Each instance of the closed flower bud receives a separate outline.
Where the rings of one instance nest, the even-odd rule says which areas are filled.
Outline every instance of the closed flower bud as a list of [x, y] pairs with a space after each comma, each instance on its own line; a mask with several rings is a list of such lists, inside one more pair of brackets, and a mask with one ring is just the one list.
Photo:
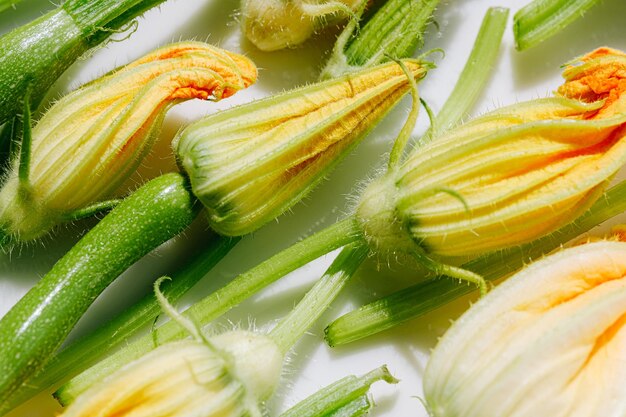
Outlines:
[[[255, 230], [289, 208], [315, 186], [328, 172], [410, 89], [409, 79], [399, 64], [391, 62], [327, 82], [311, 85], [247, 105], [234, 108], [206, 118], [187, 127], [175, 140], [176, 153], [182, 166], [189, 176], [194, 193], [206, 207], [212, 228], [224, 235], [241, 235]], [[406, 59], [405, 64], [412, 76], [422, 78], [427, 69], [418, 61]]]
[[272, 51], [299, 45], [312, 36], [316, 30], [328, 23], [330, 17], [334, 15], [345, 16], [353, 13], [361, 4], [363, 0], [323, 0], [319, 1], [295, 0], [243, 0], [242, 5], [242, 29], [247, 38], [258, 48], [265, 51]]
[[558, 91], [563, 96], [525, 102], [500, 109], [450, 131], [412, 152], [401, 166], [370, 185], [362, 197], [357, 212], [366, 236], [374, 247], [384, 252], [423, 250], [427, 253], [446, 256], [473, 255], [529, 242], [575, 220], [600, 196], [609, 182], [626, 161], [626, 115], [622, 91], [626, 83], [626, 60], [623, 54], [609, 49], [610, 53], [595, 52], [584, 58], [581, 66], [565, 69], [566, 83]]
[[536, 262], [510, 278], [476, 304], [458, 320], [439, 342], [429, 361], [424, 378], [425, 397], [432, 417], [551, 417], [556, 416], [579, 417], [618, 417], [626, 414], [626, 292], [626, 243], [602, 241], [567, 249]]
[[183, 341], [163, 345], [136, 361], [129, 364], [94, 386], [77, 398], [61, 416], [66, 417], [120, 417], [124, 416], [143, 417], [259, 417], [263, 415], [261, 405], [274, 390], [280, 377], [282, 368], [282, 354], [274, 342], [266, 336], [242, 331], [234, 331], [212, 338], [209, 345], [198, 341]]
[[27, 182], [19, 176], [20, 161], [16, 161], [0, 193], [0, 226], [5, 234], [25, 240], [36, 238], [73, 213], [111, 195], [116, 189], [133, 172], [152, 145], [166, 111], [171, 105], [193, 98], [218, 100], [229, 96], [253, 83], [256, 78], [256, 69], [249, 59], [200, 42], [184, 42], [166, 46], [119, 70], [86, 85], [58, 101], [39, 121], [33, 129]]

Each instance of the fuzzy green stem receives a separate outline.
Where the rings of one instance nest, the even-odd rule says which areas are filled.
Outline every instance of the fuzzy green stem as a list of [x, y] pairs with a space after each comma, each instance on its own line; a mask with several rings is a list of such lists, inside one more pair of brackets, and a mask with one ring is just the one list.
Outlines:
[[281, 320], [269, 334], [285, 355], [291, 348], [305, 333], [326, 310], [349, 281], [368, 254], [369, 249], [363, 241], [344, 247], [340, 253], [322, 277], [289, 314]]
[[124, 200], [118, 199], [111, 199], [97, 202], [92, 204], [88, 206], [74, 211], [63, 216], [63, 221], [74, 221], [90, 217], [100, 213], [112, 210]]
[[6, 406], [15, 392], [35, 374], [39, 372], [63, 341], [80, 317], [107, 286], [134, 262], [159, 245], [177, 234], [190, 224], [198, 212], [200, 206], [189, 191], [186, 179], [179, 174], [166, 174], [146, 184], [129, 197], [99, 223], [74, 246], [0, 321], [0, 414], [7, 410]]
[[395, 141], [389, 157], [388, 169], [391, 170], [400, 164], [407, 145], [410, 139], [413, 130], [417, 122], [419, 112], [420, 102], [417, 83], [402, 61], [398, 60], [396, 61], [401, 67], [408, 78], [411, 89], [412, 103], [412, 107], [408, 116], [396, 140]]
[[[325, 229], [280, 252], [247, 272], [240, 275], [226, 286], [211, 294], [189, 308], [184, 314], [195, 322], [204, 325], [232, 308], [256, 292], [269, 285], [288, 273], [331, 251], [362, 239], [359, 227], [354, 218], [348, 218]], [[185, 338], [187, 334], [182, 328], [170, 321], [159, 327], [151, 334], [145, 335], [76, 377], [63, 386], [56, 394], [61, 404], [68, 404], [93, 384], [127, 363], [139, 358], [161, 344]]]
[[77, 59], [91, 48], [96, 46], [146, 10], [163, 2], [165, 0], [68, 0], [63, 5], [39, 18], [0, 37], [0, 114], [0, 125], [21, 112], [21, 104], [29, 88], [33, 91], [30, 99], [33, 109], [37, 108], [47, 91], [62, 73]]
[[[69, 345], [51, 359], [37, 375], [28, 381], [28, 385], [22, 386], [8, 401], [7, 408], [15, 407], [42, 391], [57, 387], [62, 383], [83, 371], [91, 366], [138, 331], [144, 328], [160, 315], [162, 310], [153, 293], [151, 293], [106, 324], [87, 336]], [[227, 238], [209, 233], [202, 247], [182, 269], [170, 275], [173, 280], [164, 282], [160, 288], [164, 296], [171, 302], [176, 302], [186, 293], [220, 261], [239, 242], [240, 238]]]
[[98, 45], [112, 34], [121, 29], [132, 20], [147, 10], [164, 2], [164, 0], [68, 0], [62, 6], [73, 19], [82, 31], [84, 37], [91, 47]]
[[589, 9], [596, 4], [600, 0], [536, 0], [524, 7], [517, 12], [514, 17], [514, 32], [516, 44], [516, 49], [521, 51], [532, 47], [552, 36], [580, 17]]
[[389, 372], [386, 366], [382, 366], [361, 377], [349, 376], [338, 381], [324, 388], [296, 405], [284, 413], [279, 417], [307, 417], [330, 416], [338, 417], [341, 416], [359, 416], [365, 414], [371, 407], [367, 394], [372, 384], [378, 381], [384, 381], [390, 384], [396, 384], [398, 381]]
[[[421, 316], [472, 292], [475, 287], [459, 285], [451, 280], [441, 279], [430, 279], [423, 282], [380, 299], [342, 316], [329, 325], [326, 330], [326, 341], [331, 346], [343, 345], [394, 327], [407, 321]], [[626, 180], [606, 192], [604, 196], [595, 203], [588, 212], [572, 223], [553, 233], [528, 244], [489, 254], [466, 263], [463, 268], [476, 272], [487, 280], [492, 281], [501, 278], [523, 266], [528, 261], [542, 256], [570, 240], [611, 218], [626, 211]]]
[[425, 30], [431, 19], [439, 0], [388, 0], [374, 15], [370, 17], [360, 30], [356, 31], [356, 24], [348, 25], [345, 32], [341, 34], [325, 67], [320, 75], [320, 79], [331, 79], [346, 73], [365, 67], [382, 63], [389, 56], [398, 59], [410, 57], [416, 49], [423, 45], [423, 38]]
[[332, 413], [328, 414], [328, 417], [360, 417], [366, 415], [370, 412], [374, 405], [374, 404], [371, 400], [369, 395], [365, 394], [342, 407], [333, 411]]
[[488, 9], [484, 17], [478, 34], [469, 57], [453, 90], [443, 107], [436, 117], [433, 129], [432, 136], [436, 136], [439, 131], [444, 131], [458, 123], [474, 104], [482, 91], [492, 71], [499, 54], [500, 47], [508, 16], [509, 10], [505, 8], [493, 7]]
[[483, 277], [469, 270], [450, 265], [434, 260], [421, 251], [415, 251], [413, 255], [417, 262], [437, 275], [457, 279], [476, 286], [479, 289], [481, 297], [487, 294], [488, 288], [487, 283]]

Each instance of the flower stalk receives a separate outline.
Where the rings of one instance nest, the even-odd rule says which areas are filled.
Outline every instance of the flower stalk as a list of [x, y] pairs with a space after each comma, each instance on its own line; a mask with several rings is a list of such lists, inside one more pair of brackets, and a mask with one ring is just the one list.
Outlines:
[[585, 12], [598, 3], [598, 0], [534, 0], [518, 11], [514, 17], [514, 32], [516, 48], [521, 51], [531, 48], [551, 37], [562, 30], [574, 21], [583, 16]]
[[[244, 402], [246, 410], [255, 410], [250, 405], [266, 400], [273, 392], [277, 384], [280, 373], [282, 359], [295, 343], [328, 307], [352, 276], [369, 251], [361, 245], [348, 245], [323, 276], [304, 297], [291, 314], [286, 317], [267, 336], [255, 335], [249, 332], [233, 331], [208, 339], [209, 350], [214, 350], [216, 356], [228, 356], [232, 365], [226, 376], [250, 385], [246, 391], [250, 394], [250, 399]], [[115, 415], [116, 410], [128, 411], [158, 401], [176, 401], [184, 404], [184, 396], [176, 392], [169, 392], [165, 395], [160, 389], [155, 393], [148, 392], [144, 387], [150, 388], [156, 382], [151, 375], [143, 376], [137, 369], [137, 365], [145, 362], [152, 364], [167, 363], [166, 359], [156, 357], [165, 346], [175, 347], [189, 342], [183, 341], [163, 345], [142, 358], [132, 362], [105, 378], [104, 383], [90, 387], [85, 385], [80, 389], [71, 381], [54, 394], [64, 406], [70, 404], [65, 416], [88, 416], [90, 409], [97, 409], [100, 403], [110, 397], [101, 393], [111, 389], [116, 390], [121, 386], [127, 386], [127, 371], [137, 375], [141, 383], [140, 390], [130, 389], [125, 396], [130, 396], [130, 400], [119, 401], [114, 399], [107, 402], [112, 410], [105, 412], [102, 416]], [[201, 394], [190, 407], [189, 415], [203, 403], [226, 392], [226, 387], [218, 387], [218, 392], [213, 394]], [[217, 298], [217, 310], [223, 310], [229, 308], [230, 300]], [[191, 327], [184, 324], [185, 318], [174, 318], [173, 322], [183, 329]], [[260, 340], [265, 349], [247, 347], [251, 340], [255, 341], [253, 346], [257, 345], [256, 340]], [[217, 417], [219, 408], [214, 407], [204, 415]], [[385, 375], [371, 375], [369, 380], [388, 377]], [[187, 410], [176, 411], [177, 416], [187, 416]], [[239, 416], [242, 411], [234, 411], [225, 415]], [[181, 387], [186, 396], [188, 383]], [[192, 334], [200, 332], [191, 325]], [[251, 415], [261, 415], [261, 412], [253, 411]], [[187, 315], [197, 320], [197, 315]], [[208, 324], [202, 319], [201, 325]], [[245, 296], [245, 292], [240, 292], [240, 296]], [[184, 358], [184, 351], [179, 354]], [[117, 363], [116, 368], [123, 364]]]
[[324, 282], [324, 285], [318, 285], [308, 292], [304, 298], [289, 314], [279, 322], [269, 335], [277, 344], [282, 351], [286, 353], [306, 331], [311, 326], [310, 317], [317, 317], [320, 311], [326, 310], [325, 301], [334, 300], [338, 294], [368, 255], [369, 249], [363, 244], [356, 243], [347, 246], [341, 251], [324, 275], [320, 282]]
[[499, 56], [500, 48], [510, 9], [499, 7], [491, 7], [487, 11], [483, 19], [473, 47], [453, 90], [434, 120], [432, 128], [419, 143], [423, 144], [430, 137], [435, 137], [457, 124], [467, 113], [479, 97], [493, 71]]
[[[475, 291], [475, 287], [459, 285], [451, 280], [432, 278], [372, 302], [337, 319], [325, 329], [325, 339], [330, 346], [344, 345], [395, 327], [410, 320], [416, 319], [459, 298]], [[592, 207], [589, 211], [575, 221], [548, 235], [530, 243], [490, 254], [466, 263], [462, 267], [480, 274], [485, 280], [494, 281], [506, 276], [525, 265], [529, 260], [538, 259], [603, 222], [626, 211], [626, 182], [622, 182], [608, 190]]]
[[336, 417], [357, 417], [367, 414], [373, 406], [367, 394], [372, 384], [378, 381], [384, 381], [390, 384], [397, 384], [399, 381], [393, 377], [385, 366], [383, 366], [359, 377], [353, 376], [346, 377], [322, 389], [308, 398], [299, 403], [280, 415], [280, 417], [315, 417], [329, 415]]
[[[360, 241], [361, 237], [353, 219], [348, 219], [331, 226], [305, 239], [275, 255], [248, 271], [240, 275], [224, 287], [209, 295], [186, 310], [183, 315], [199, 323], [207, 324], [237, 305], [248, 297], [292, 271], [340, 247]], [[156, 345], [178, 340], [186, 337], [188, 333], [174, 322], [167, 322], [148, 335], [144, 335], [69, 381], [62, 389], [69, 398], [74, 398], [96, 382], [125, 364], [137, 359], [154, 349]]]
[[330, 57], [320, 75], [320, 79], [331, 79], [350, 72], [386, 61], [388, 57], [399, 59], [410, 57], [414, 51], [423, 45], [423, 38], [427, 25], [431, 22], [433, 13], [440, 0], [388, 0], [372, 15], [367, 17], [366, 21], [351, 20], [337, 39]]

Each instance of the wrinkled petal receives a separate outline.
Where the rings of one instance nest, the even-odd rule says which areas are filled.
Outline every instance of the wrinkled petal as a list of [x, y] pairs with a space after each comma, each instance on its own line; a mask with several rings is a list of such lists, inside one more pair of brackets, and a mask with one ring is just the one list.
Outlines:
[[[211, 227], [224, 235], [241, 235], [255, 230], [292, 206], [316, 185], [323, 177], [409, 90], [409, 79], [397, 63], [389, 63], [323, 83], [311, 85], [263, 100], [215, 114], [189, 126], [175, 139], [176, 153], [181, 164], [189, 176], [194, 193], [206, 207]], [[427, 70], [419, 61], [407, 60], [406, 65], [414, 77], [422, 78]]]
[[0, 192], [0, 223], [5, 232], [26, 239], [34, 238], [46, 232], [67, 214], [109, 197], [118, 186], [128, 178], [148, 152], [157, 135], [166, 111], [171, 105], [193, 98], [218, 100], [227, 97], [248, 86], [256, 79], [256, 69], [249, 59], [200, 42], [183, 42], [164, 47], [106, 76], [92, 82], [59, 100], [41, 119], [33, 129], [29, 181], [26, 185], [19, 182], [17, 162]]
[[442, 339], [431, 356], [424, 379], [424, 390], [429, 407], [435, 417], [465, 416], [470, 417], [573, 417], [596, 416], [618, 417], [626, 413], [626, 390], [623, 381], [626, 376], [626, 243], [600, 241], [565, 250], [535, 263], [510, 278], [480, 301], [458, 320]]
[[[359, 214], [367, 235], [376, 245], [390, 251], [396, 246], [406, 246], [409, 239], [426, 252], [446, 256], [474, 255], [526, 243], [553, 231], [577, 218], [597, 200], [615, 174], [626, 162], [626, 111], [618, 111], [623, 100], [622, 83], [614, 80], [626, 61], [624, 55], [616, 52], [595, 57], [591, 54], [582, 65], [565, 71], [566, 82], [559, 92], [563, 97], [535, 100], [506, 107], [485, 115], [444, 134], [425, 146], [415, 150], [398, 170], [390, 173], [388, 177], [372, 184], [362, 199]], [[596, 84], [606, 83], [602, 95], [582, 93], [573, 80], [583, 73]], [[393, 228], [404, 237], [391, 239], [386, 231]], [[373, 204], [383, 196], [384, 203]]]

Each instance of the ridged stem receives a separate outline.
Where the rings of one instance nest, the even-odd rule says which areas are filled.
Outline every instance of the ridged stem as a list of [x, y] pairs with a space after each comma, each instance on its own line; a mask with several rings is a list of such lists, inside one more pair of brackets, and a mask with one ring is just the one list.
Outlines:
[[[362, 239], [358, 225], [353, 218], [348, 218], [329, 227], [291, 246], [237, 277], [227, 285], [191, 306], [184, 314], [195, 322], [204, 325], [223, 314], [253, 294], [294, 270], [331, 251]], [[76, 377], [63, 386], [56, 394], [62, 404], [68, 404], [93, 384], [125, 364], [137, 359], [164, 343], [185, 338], [188, 333], [174, 322], [170, 321], [156, 329], [151, 334], [145, 335]]]
[[368, 398], [367, 394], [372, 384], [378, 381], [384, 381], [393, 385], [398, 382], [389, 372], [385, 365], [360, 377], [353, 376], [349, 376], [338, 381], [324, 388], [280, 415], [280, 417], [317, 417], [322, 416], [345, 417], [355, 417], [364, 415], [370, 410], [372, 405]]
[[346, 73], [365, 67], [384, 62], [389, 56], [395, 59], [409, 58], [415, 50], [423, 45], [424, 33], [440, 0], [389, 0], [364, 22], [361, 22], [360, 30], [356, 29], [356, 23], [351, 22], [340, 36], [321, 74], [319, 79], [331, 79]]
[[532, 47], [552, 36], [580, 17], [589, 9], [596, 4], [600, 0], [535, 0], [524, 7], [517, 12], [514, 17], [514, 32], [516, 44], [516, 48], [521, 51]]
[[[327, 327], [325, 339], [330, 346], [344, 345], [394, 327], [409, 320], [419, 317], [474, 291], [476, 287], [458, 284], [455, 280], [441, 278], [432, 278], [411, 287], [397, 292], [366, 305], [339, 318]], [[482, 275], [487, 280], [497, 280], [518, 269], [530, 260], [543, 256], [561, 245], [607, 220], [626, 211], [626, 180], [606, 192], [604, 196], [597, 201], [587, 213], [574, 222], [549, 235], [528, 244], [493, 253], [468, 262], [461, 267]]]
[[0, 321], [0, 413], [7, 411], [7, 404], [15, 392], [35, 374], [39, 372], [57, 349], [86, 310], [107, 286], [125, 270], [143, 256], [187, 227], [197, 215], [200, 205], [188, 189], [187, 181], [181, 174], [166, 174], [151, 181], [144, 185], [112, 211], [88, 233], [63, 257], [53, 267]]
[[456, 125], [475, 103], [481, 93], [491, 74], [497, 60], [504, 31], [506, 27], [509, 12], [507, 8], [493, 7], [488, 9], [485, 15], [471, 52], [451, 94], [436, 117], [433, 136], [437, 135], [437, 131], [444, 131]]
[[164, 2], [166, 0], [68, 0], [62, 6], [76, 23], [78, 27], [82, 30], [83, 35], [91, 47], [100, 43], [113, 33], [117, 31], [136, 17], [140, 15], [147, 10]]
[[[149, 294], [106, 324], [90, 334], [66, 347], [54, 356], [37, 375], [29, 380], [27, 385], [23, 385], [7, 402], [7, 408], [15, 407], [42, 391], [57, 387], [65, 381], [75, 376], [91, 366], [138, 331], [144, 328], [163, 312], [153, 293]], [[160, 287], [163, 294], [170, 302], [174, 303], [187, 292], [203, 277], [239, 242], [240, 238], [226, 238], [210, 233], [202, 249], [197, 252], [184, 268], [170, 275], [172, 281], [165, 281]]]
[[285, 355], [291, 348], [305, 333], [326, 310], [339, 293], [345, 286], [361, 264], [366, 258], [369, 252], [367, 245], [363, 241], [344, 247], [322, 277], [289, 314], [281, 320], [269, 334]]

